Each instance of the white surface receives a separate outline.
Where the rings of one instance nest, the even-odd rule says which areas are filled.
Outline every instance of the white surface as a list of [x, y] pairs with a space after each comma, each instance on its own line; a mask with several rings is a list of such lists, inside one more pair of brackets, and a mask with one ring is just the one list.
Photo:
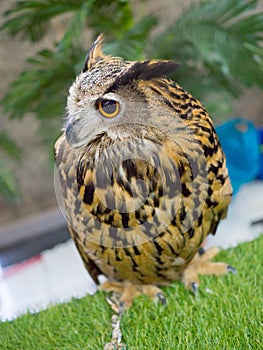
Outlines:
[[[73, 297], [81, 297], [88, 293], [93, 294], [97, 287], [88, 275], [77, 252], [73, 242], [69, 241], [41, 254], [41, 259], [26, 266], [14, 273], [6, 277], [0, 277], [0, 318], [5, 320], [13, 318], [29, 309], [35, 311], [46, 308], [49, 304], [66, 301]], [[207, 246], [217, 245], [223, 248], [233, 247], [242, 242], [253, 240], [263, 231], [263, 225], [259, 225], [254, 227], [250, 226], [250, 222], [256, 219], [263, 218], [263, 182], [255, 182], [243, 186], [240, 191], [233, 200], [230, 207], [228, 218], [220, 223], [217, 234], [208, 238], [207, 242]]]
[[11, 319], [28, 310], [35, 311], [46, 308], [50, 304], [69, 300], [73, 297], [82, 297], [88, 293], [93, 294], [96, 290], [96, 285], [86, 271], [72, 241], [69, 241], [48, 251], [43, 252], [40, 259], [27, 265], [13, 274], [0, 278], [0, 318], [5, 319]]

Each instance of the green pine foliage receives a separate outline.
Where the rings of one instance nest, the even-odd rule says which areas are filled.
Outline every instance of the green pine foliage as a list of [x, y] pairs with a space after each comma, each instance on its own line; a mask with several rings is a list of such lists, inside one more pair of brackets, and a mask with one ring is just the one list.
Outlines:
[[51, 0], [41, 1], [29, 1], [25, 0], [14, 3], [12, 8], [5, 13], [7, 19], [1, 28], [8, 31], [10, 35], [20, 35], [24, 38], [33, 42], [40, 40], [45, 35], [49, 20], [61, 14], [68, 12], [72, 15], [61, 41], [54, 44], [54, 48], [41, 50], [33, 57], [27, 58], [28, 68], [22, 71], [18, 78], [11, 83], [9, 91], [0, 102], [4, 112], [12, 118], [23, 118], [27, 112], [33, 112], [40, 121], [42, 135], [51, 145], [57, 137], [61, 128], [61, 118], [64, 113], [66, 98], [68, 89], [75, 77], [81, 70], [88, 47], [82, 36], [89, 29], [93, 30], [95, 38], [100, 32], [105, 32], [110, 41], [104, 50], [131, 59], [142, 58], [142, 53], [151, 30], [157, 22], [153, 16], [148, 16], [135, 23], [133, 17], [131, 5], [128, 1], [55, 1]]
[[[204, 103], [212, 115], [220, 119], [229, 115], [233, 99], [238, 98], [244, 88], [256, 86], [263, 89], [263, 12], [257, 11], [258, 0], [206, 0], [196, 1], [182, 12], [178, 19], [169, 27], [160, 33], [158, 29], [158, 14], [150, 14], [152, 0], [138, 0], [134, 2], [123, 0], [76, 0], [21, 0], [10, 3], [10, 9], [4, 13], [4, 23], [0, 29], [6, 31], [12, 36], [17, 36], [35, 43], [45, 36], [51, 20], [63, 14], [68, 14], [69, 18], [64, 34], [59, 42], [54, 42], [54, 48], [41, 50], [33, 57], [27, 59], [27, 68], [11, 83], [9, 91], [0, 102], [4, 114], [14, 118], [23, 118], [27, 112], [32, 112], [40, 121], [42, 135], [50, 147], [59, 134], [68, 88], [81, 69], [89, 45], [84, 39], [86, 32], [92, 33], [94, 39], [101, 31], [107, 36], [105, 52], [132, 60], [151, 57], [171, 59], [181, 63], [173, 78]], [[135, 7], [141, 2], [150, 12], [145, 16], [135, 16]]]
[[211, 0], [196, 2], [184, 11], [176, 22], [157, 37], [154, 43], [154, 54], [159, 57], [164, 57], [177, 60], [182, 63], [183, 68], [177, 71], [176, 78], [184, 86], [205, 103], [212, 115], [224, 115], [224, 111], [228, 111], [234, 98], [238, 98], [243, 88], [257, 86], [263, 89], [263, 12], [255, 12], [258, 0], [225, 0], [221, 1]]
[[9, 202], [12, 203], [18, 199], [20, 194], [19, 191], [16, 180], [14, 178], [10, 167], [12, 161], [18, 161], [21, 155], [21, 151], [14, 141], [4, 132], [0, 130], [0, 197], [2, 197]]
[[5, 200], [11, 204], [18, 200], [19, 196], [19, 191], [16, 179], [13, 177], [12, 172], [10, 168], [10, 160], [0, 158], [0, 197], [4, 198]]

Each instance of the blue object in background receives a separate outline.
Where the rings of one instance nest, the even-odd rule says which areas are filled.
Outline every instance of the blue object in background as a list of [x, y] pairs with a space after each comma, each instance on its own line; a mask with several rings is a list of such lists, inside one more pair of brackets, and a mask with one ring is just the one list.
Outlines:
[[259, 129], [259, 133], [260, 149], [260, 164], [259, 175], [259, 179], [263, 180], [263, 127]]
[[[259, 176], [260, 172], [260, 147], [259, 132], [252, 122], [241, 118], [236, 118], [216, 127], [217, 132], [223, 149], [226, 155], [228, 169], [233, 189], [233, 193], [235, 194], [242, 184], [253, 180]], [[263, 172], [262, 177], [263, 179]]]

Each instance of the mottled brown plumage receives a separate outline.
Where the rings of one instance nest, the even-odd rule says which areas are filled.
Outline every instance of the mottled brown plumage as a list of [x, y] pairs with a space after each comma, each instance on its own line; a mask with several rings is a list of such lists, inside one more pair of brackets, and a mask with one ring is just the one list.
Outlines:
[[198, 273], [222, 274], [232, 269], [223, 263], [211, 263], [210, 259], [216, 254], [215, 249], [200, 256], [198, 252], [206, 236], [210, 233], [214, 234], [219, 222], [226, 215], [232, 192], [224, 156], [210, 116], [200, 102], [166, 76], [176, 68], [176, 64], [169, 61], [157, 61], [129, 62], [102, 54], [102, 35], [89, 50], [83, 70], [69, 90], [65, 131], [55, 145], [56, 162], [59, 173], [69, 229], [87, 269], [97, 284], [99, 274], [105, 274], [110, 280], [103, 285], [104, 289], [117, 291], [122, 294], [121, 298], [128, 306], [136, 295], [145, 293], [152, 297], [161, 296], [158, 286], [170, 284], [173, 280], [182, 279], [187, 288], [195, 289], [198, 284]]

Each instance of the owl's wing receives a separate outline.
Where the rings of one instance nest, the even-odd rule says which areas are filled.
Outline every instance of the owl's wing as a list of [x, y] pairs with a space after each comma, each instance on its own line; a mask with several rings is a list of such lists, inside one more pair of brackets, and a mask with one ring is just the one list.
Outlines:
[[224, 194], [224, 196], [219, 203], [215, 208], [215, 216], [213, 224], [211, 227], [211, 234], [215, 234], [216, 232], [217, 227], [220, 221], [221, 220], [226, 218], [227, 217], [228, 207], [231, 201], [232, 193], [232, 188], [229, 180], [225, 187], [222, 191], [224, 190], [228, 191]]
[[[78, 151], [71, 148], [66, 141], [64, 133], [56, 142], [54, 148], [55, 160], [57, 168], [59, 175], [62, 193], [62, 200], [66, 208], [70, 208], [72, 206], [76, 206], [77, 198], [72, 198], [72, 192], [74, 195], [75, 191], [71, 191], [71, 186], [74, 182], [71, 178], [77, 175], [75, 171], [76, 167], [74, 160], [78, 155], [77, 153]], [[92, 260], [88, 258], [87, 254], [83, 252], [83, 242], [81, 242], [81, 237], [71, 226], [68, 221], [68, 228], [72, 238], [81, 256], [85, 266], [90, 275], [96, 284], [99, 284], [98, 275], [102, 274], [101, 270], [97, 266]], [[73, 219], [73, 226], [76, 227], [78, 226], [77, 222], [74, 222], [74, 216]]]
[[[214, 164], [221, 164], [221, 166], [217, 166], [216, 173], [210, 188], [209, 196], [207, 200], [208, 206], [211, 205], [213, 208], [214, 216], [211, 227], [210, 232], [211, 234], [215, 234], [220, 220], [226, 218], [228, 210], [228, 207], [231, 201], [232, 193], [232, 188], [226, 165], [226, 160], [220, 145], [217, 153], [214, 157]], [[215, 168], [212, 166], [209, 172], [209, 177]]]

